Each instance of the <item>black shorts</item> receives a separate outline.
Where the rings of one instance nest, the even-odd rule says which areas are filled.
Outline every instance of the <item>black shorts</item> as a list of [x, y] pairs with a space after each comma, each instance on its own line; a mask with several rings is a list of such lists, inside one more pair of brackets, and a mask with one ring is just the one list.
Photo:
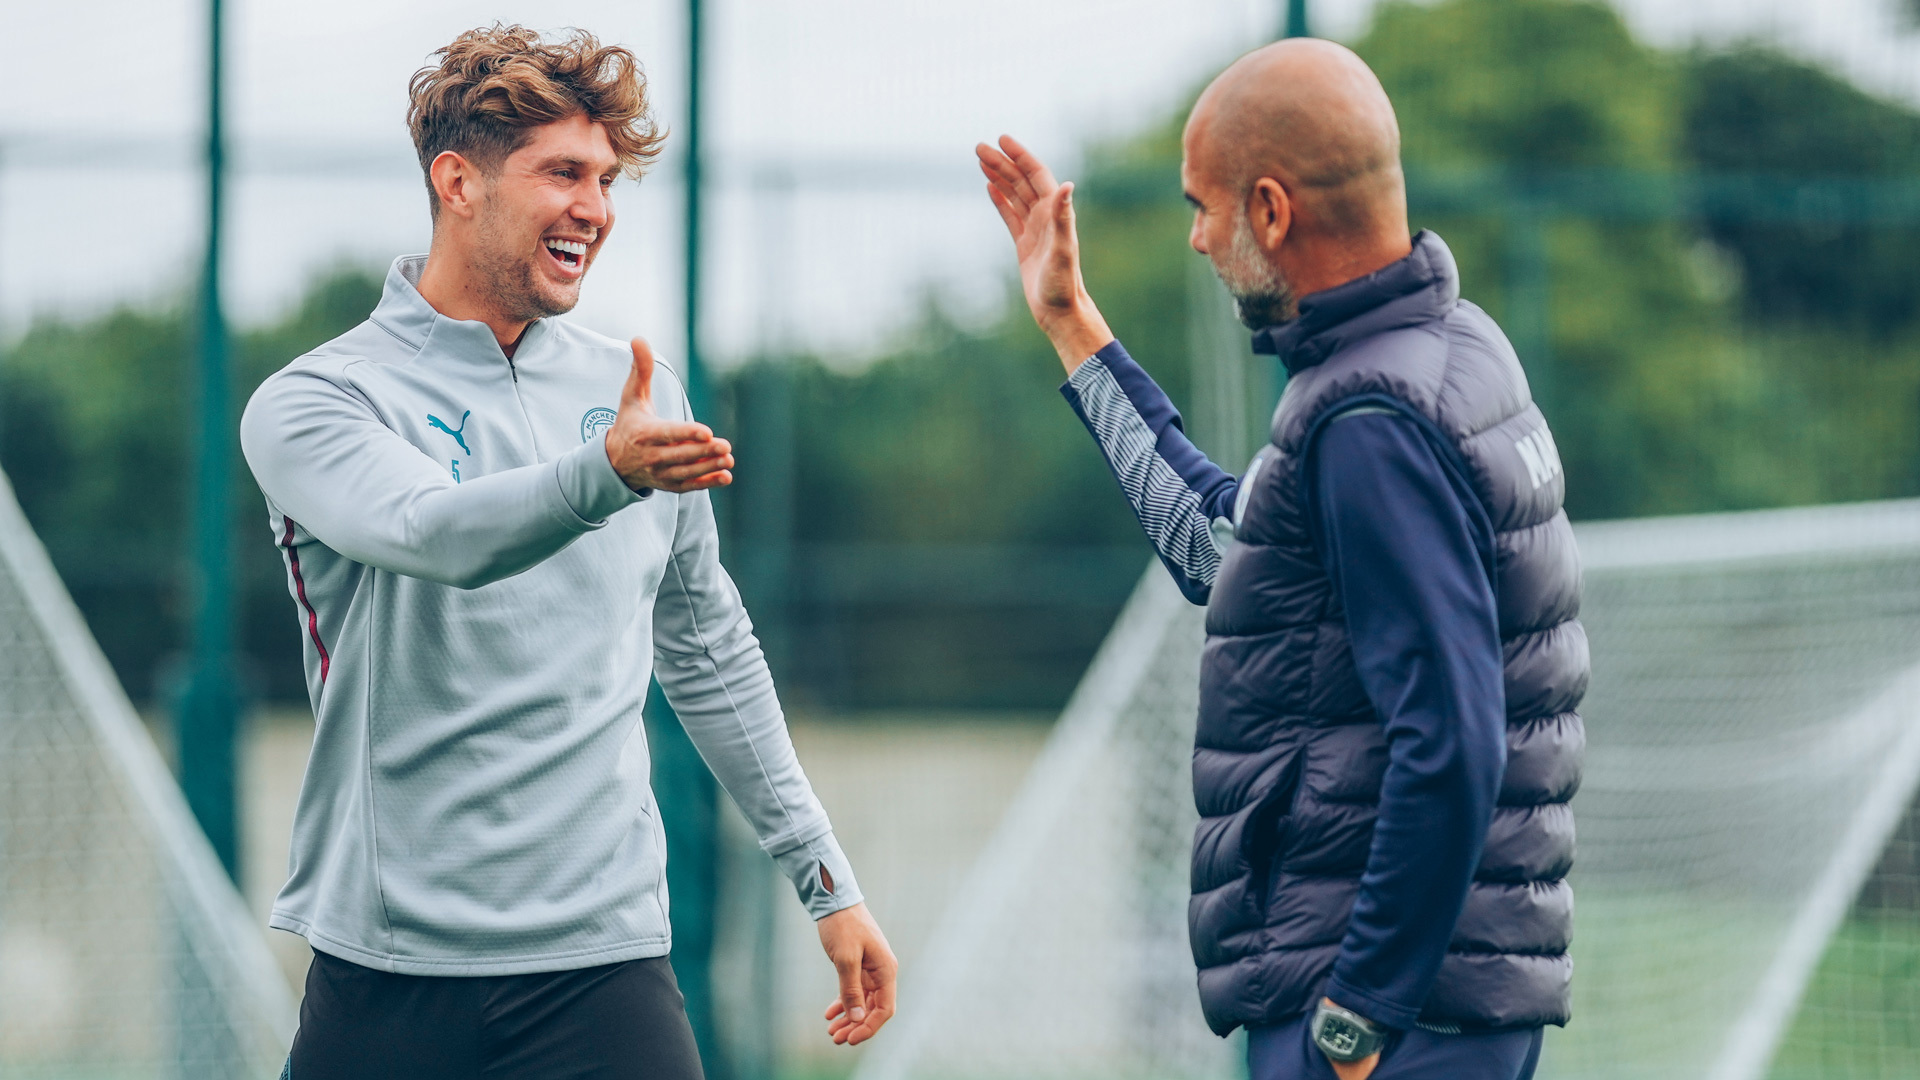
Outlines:
[[702, 1080], [702, 1068], [682, 997], [666, 956], [573, 970], [508, 976], [438, 977], [382, 973], [316, 951], [306, 979], [306, 993], [287, 1071], [296, 1080]]

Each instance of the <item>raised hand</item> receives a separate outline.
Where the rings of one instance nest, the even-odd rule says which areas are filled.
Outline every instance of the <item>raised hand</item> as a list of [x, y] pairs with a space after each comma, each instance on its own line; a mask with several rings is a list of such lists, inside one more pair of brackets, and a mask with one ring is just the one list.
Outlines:
[[896, 959], [864, 902], [823, 917], [816, 924], [824, 948], [837, 969], [842, 994], [825, 1012], [829, 1035], [837, 1045], [857, 1045], [873, 1037], [895, 1012]]
[[654, 412], [651, 390], [654, 359], [646, 340], [635, 337], [631, 343], [633, 362], [616, 418], [605, 437], [609, 460], [624, 482], [634, 490], [658, 489], [678, 493], [708, 489], [729, 484], [734, 461], [728, 440], [715, 437], [708, 426], [695, 422], [664, 420]]
[[1001, 136], [998, 148], [982, 143], [975, 146], [979, 164], [988, 181], [988, 194], [1014, 241], [1025, 298], [1038, 325], [1051, 338], [1070, 374], [1090, 354], [1111, 341], [1113, 336], [1085, 288], [1081, 275], [1072, 199], [1072, 183], [1060, 184], [1042, 161], [1010, 136]]

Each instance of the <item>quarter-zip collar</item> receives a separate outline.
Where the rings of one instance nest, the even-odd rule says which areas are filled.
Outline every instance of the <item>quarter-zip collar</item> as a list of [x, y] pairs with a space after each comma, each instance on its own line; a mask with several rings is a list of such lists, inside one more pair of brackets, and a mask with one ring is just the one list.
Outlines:
[[1411, 254], [1371, 274], [1299, 299], [1299, 316], [1291, 322], [1264, 328], [1253, 335], [1253, 352], [1279, 356], [1291, 376], [1320, 363], [1351, 342], [1383, 332], [1428, 321], [1449, 312], [1459, 299], [1458, 269], [1448, 247], [1435, 233], [1424, 229], [1413, 238]]
[[512, 360], [506, 356], [489, 326], [481, 321], [451, 319], [439, 313], [418, 291], [417, 284], [427, 262], [427, 254], [401, 256], [395, 260], [385, 280], [382, 297], [371, 317], [375, 323], [421, 355], [479, 364], [487, 368], [524, 368], [550, 336], [549, 320], [538, 319], [527, 325]]

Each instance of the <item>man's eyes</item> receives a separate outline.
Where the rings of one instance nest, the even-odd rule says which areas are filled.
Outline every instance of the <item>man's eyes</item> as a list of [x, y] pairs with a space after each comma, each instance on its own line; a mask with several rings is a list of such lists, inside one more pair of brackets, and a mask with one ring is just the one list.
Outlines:
[[[552, 174], [555, 178], [569, 180], [577, 179], [577, 173], [571, 169], [557, 169]], [[614, 183], [616, 178], [610, 175], [599, 177], [599, 183], [602, 188], [610, 188]]]

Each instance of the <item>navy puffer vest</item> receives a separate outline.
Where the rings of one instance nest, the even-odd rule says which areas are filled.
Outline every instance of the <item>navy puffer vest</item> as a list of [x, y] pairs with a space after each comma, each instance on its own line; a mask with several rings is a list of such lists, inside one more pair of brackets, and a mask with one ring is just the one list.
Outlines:
[[1571, 893], [1565, 879], [1575, 850], [1570, 800], [1578, 784], [1585, 735], [1575, 710], [1588, 684], [1588, 648], [1578, 616], [1580, 572], [1557, 453], [1514, 352], [1497, 325], [1480, 309], [1459, 299], [1455, 261], [1438, 237], [1423, 231], [1408, 258], [1362, 279], [1305, 299], [1299, 320], [1261, 335], [1291, 373], [1264, 449], [1244, 479], [1235, 537], [1210, 596], [1193, 771], [1200, 821], [1194, 844], [1190, 930], [1204, 1012], [1215, 1032], [1281, 1021], [1318, 1001], [1335, 960], [1368, 856], [1387, 755], [1384, 727], [1361, 688], [1340, 605], [1309, 534], [1301, 462], [1325, 421], [1356, 405], [1395, 408], [1413, 418], [1474, 488], [1495, 533], [1495, 590], [1504, 649], [1508, 761], [1480, 865], [1420, 1022], [1479, 1030], [1564, 1024], [1569, 1017]]

